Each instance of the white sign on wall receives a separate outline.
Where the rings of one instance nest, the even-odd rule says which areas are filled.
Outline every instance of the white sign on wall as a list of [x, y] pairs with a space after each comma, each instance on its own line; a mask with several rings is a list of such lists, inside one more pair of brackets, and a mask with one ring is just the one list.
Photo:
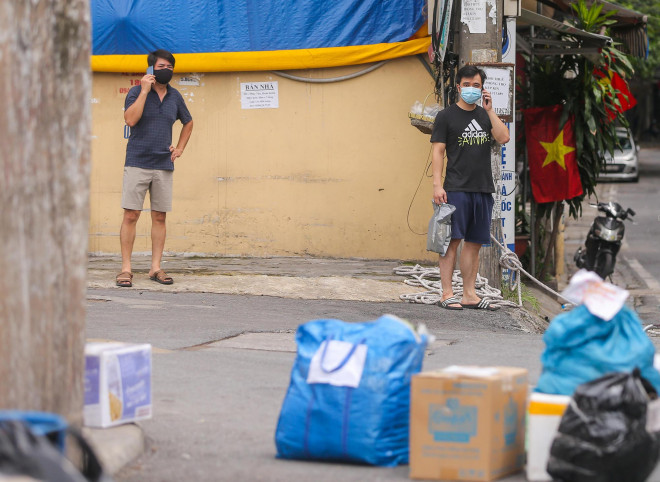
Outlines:
[[487, 67], [482, 67], [486, 75], [486, 80], [483, 87], [488, 90], [491, 95], [493, 103], [493, 108], [498, 117], [504, 117], [508, 120], [512, 120], [513, 100], [513, 65], [506, 67], [499, 67], [495, 68]]
[[486, 2], [482, 0], [462, 0], [461, 18], [461, 22], [467, 26], [469, 31], [471, 34], [482, 33], [486, 33], [486, 19], [487, 15], [486, 8]]
[[265, 82], [248, 82], [240, 84], [241, 96], [241, 109], [258, 109], [279, 108], [279, 104], [278, 81], [267, 81]]

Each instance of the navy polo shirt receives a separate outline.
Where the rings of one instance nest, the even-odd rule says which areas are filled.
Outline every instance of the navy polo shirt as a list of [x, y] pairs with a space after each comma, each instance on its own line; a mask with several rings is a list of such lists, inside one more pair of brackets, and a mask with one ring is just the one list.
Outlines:
[[[142, 116], [135, 126], [131, 127], [126, 153], [125, 166], [162, 170], [174, 170], [174, 164], [171, 160], [171, 154], [169, 148], [172, 144], [172, 125], [179, 119], [184, 125], [193, 120], [179, 91], [168, 84], [166, 94], [161, 102], [159, 95], [152, 88], [147, 96]], [[125, 99], [125, 109], [129, 108], [135, 101], [140, 93], [142, 87], [138, 85], [131, 88]]]

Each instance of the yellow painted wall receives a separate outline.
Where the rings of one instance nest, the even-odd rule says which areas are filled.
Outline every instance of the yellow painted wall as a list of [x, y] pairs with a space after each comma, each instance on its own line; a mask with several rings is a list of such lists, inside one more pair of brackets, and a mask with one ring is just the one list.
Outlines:
[[[181, 78], [192, 74], [175, 74], [172, 85], [182, 92], [195, 122], [192, 137], [182, 158], [175, 162], [173, 211], [169, 213], [166, 252], [228, 256], [317, 256], [386, 259], [434, 260], [437, 256], [425, 250], [426, 238], [410, 231], [406, 217], [411, 200], [410, 227], [423, 234], [431, 214], [432, 180], [425, 176], [415, 197], [416, 189], [429, 159], [430, 138], [411, 126], [407, 114], [414, 101], [423, 99], [433, 88], [433, 79], [415, 57], [397, 59], [372, 72], [352, 80], [326, 84], [301, 83], [266, 72], [217, 73], [197, 74], [199, 85], [180, 85]], [[120, 199], [126, 141], [124, 137], [123, 102], [130, 83], [139, 81], [140, 74], [95, 73], [93, 83], [93, 116], [90, 251], [96, 253], [119, 253]], [[279, 109], [241, 109], [240, 82], [278, 81]], [[134, 252], [150, 252], [150, 214], [146, 210], [140, 218]], [[363, 66], [290, 72], [305, 77], [334, 77], [362, 70]], [[182, 124], [176, 122], [173, 139], [175, 144]]]

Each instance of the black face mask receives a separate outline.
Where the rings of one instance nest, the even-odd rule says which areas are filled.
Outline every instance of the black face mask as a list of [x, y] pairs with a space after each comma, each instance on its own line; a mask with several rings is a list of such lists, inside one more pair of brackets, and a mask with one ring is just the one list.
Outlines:
[[172, 78], [173, 74], [173, 71], [169, 69], [162, 69], [158, 70], [154, 70], [155, 81], [161, 84], [168, 84]]

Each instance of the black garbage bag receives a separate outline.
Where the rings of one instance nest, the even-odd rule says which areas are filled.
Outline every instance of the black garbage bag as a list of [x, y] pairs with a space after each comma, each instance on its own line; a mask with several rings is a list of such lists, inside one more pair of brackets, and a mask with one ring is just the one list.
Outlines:
[[47, 436], [37, 435], [30, 430], [29, 425], [19, 420], [0, 420], [0, 480], [5, 476], [26, 476], [34, 480], [54, 482], [111, 482], [110, 478], [105, 473], [95, 453], [79, 432], [71, 427], [66, 428], [68, 436], [76, 441], [80, 452], [82, 467], [80, 471], [61, 453]]
[[649, 433], [646, 428], [647, 408], [650, 400], [657, 398], [657, 394], [650, 383], [641, 377], [639, 370], [635, 369], [632, 373], [611, 373], [595, 380], [578, 386], [562, 418], [550, 452], [547, 470], [554, 480], [569, 482], [642, 482], [653, 472], [660, 453], [660, 436], [659, 432]]

